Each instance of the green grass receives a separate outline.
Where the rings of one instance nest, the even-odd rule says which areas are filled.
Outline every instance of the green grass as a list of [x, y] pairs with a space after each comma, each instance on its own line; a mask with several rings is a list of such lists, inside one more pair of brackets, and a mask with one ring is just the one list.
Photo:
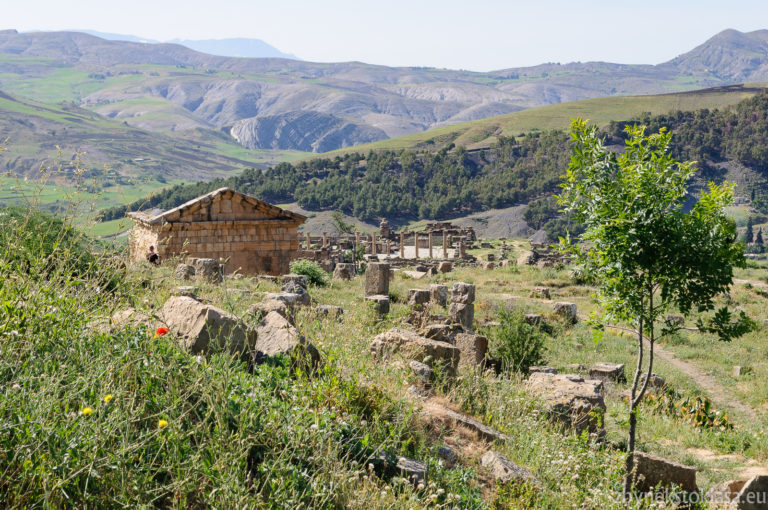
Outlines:
[[[437, 384], [435, 395], [510, 436], [492, 447], [533, 472], [539, 487], [493, 486], [478, 459], [490, 446], [461, 431], [424, 419], [406, 389], [415, 380], [403, 360], [373, 360], [367, 349], [374, 335], [402, 324], [412, 309], [405, 303], [409, 289], [463, 281], [477, 285], [476, 322], [495, 317], [494, 307], [511, 303], [520, 310], [542, 313], [552, 329], [545, 342], [547, 363], [564, 371], [570, 363], [631, 362], [635, 356], [633, 339], [611, 332], [595, 344], [588, 325], [567, 326], [551, 316], [551, 303], [527, 297], [533, 286], [549, 286], [553, 299], [575, 301], [583, 314], [595, 308], [589, 287], [572, 281], [567, 269], [501, 268], [489, 271], [469, 266], [430, 279], [414, 280], [398, 275], [391, 283], [392, 310], [388, 317], [379, 321], [363, 300], [363, 277], [308, 289], [315, 303], [341, 305], [345, 311], [341, 319], [318, 316], [309, 309], [296, 310], [295, 325], [324, 355], [324, 367], [315, 373], [291, 370], [289, 360], [279, 358], [254, 368], [221, 349], [202, 356], [185, 351], [171, 335], [152, 337], [158, 322], [151, 318], [180, 283], [173, 275], [174, 259], [154, 268], [142, 263], [123, 266], [108, 253], [98, 260], [99, 272], [85, 282], [73, 276], [67, 250], [40, 256], [25, 266], [8, 263], [21, 253], [35, 255], [37, 231], [16, 226], [0, 229], [0, 389], [0, 424], [7, 433], [0, 435], [0, 497], [7, 508], [68, 506], [73, 501], [92, 507], [132, 506], [258, 508], [625, 508], [620, 496], [627, 408], [619, 396], [627, 385], [607, 385], [606, 443], [596, 444], [564, 432], [550, 422], [519, 376], [463, 369], [455, 380]], [[765, 413], [755, 422], [734, 413], [735, 431], [709, 431], [644, 409], [639, 420], [640, 449], [699, 467], [698, 484], [704, 490], [721, 480], [736, 477], [749, 460], [768, 462]], [[697, 365], [725, 370], [735, 357], [754, 359], [754, 376], [737, 396], [757, 408], [765, 402], [766, 358], [759, 334], [719, 346], [699, 334], [666, 346]], [[266, 293], [279, 290], [278, 284], [250, 278], [226, 279], [220, 286], [196, 282], [200, 298], [254, 325], [247, 308]], [[429, 482], [422, 488], [369, 470], [370, 458], [385, 451], [418, 459], [429, 464]], [[697, 384], [662, 362], [655, 368], [680, 394], [697, 394]], [[731, 293], [734, 304], [759, 317], [767, 299], [740, 287]], [[110, 327], [106, 318], [130, 305], [147, 316], [131, 324]], [[443, 444], [455, 449], [460, 462], [449, 468], [436, 454]], [[755, 277], [765, 268], [752, 267], [738, 276]], [[691, 448], [708, 449], [714, 456], [706, 459]], [[432, 313], [447, 313], [437, 306]]]

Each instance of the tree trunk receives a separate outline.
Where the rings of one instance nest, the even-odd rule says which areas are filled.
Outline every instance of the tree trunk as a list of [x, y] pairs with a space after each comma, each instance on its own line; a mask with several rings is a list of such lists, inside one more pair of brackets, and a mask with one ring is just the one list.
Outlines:
[[[627, 457], [625, 463], [626, 475], [625, 473], [624, 492], [625, 500], [629, 499], [632, 488], [634, 475], [634, 456], [636, 436], [637, 417], [638, 407], [642, 399], [645, 394], [649, 383], [654, 361], [654, 356], [655, 334], [652, 321], [650, 325], [649, 344], [649, 361], [647, 374], [640, 390], [636, 395], [637, 386], [640, 378], [643, 372], [642, 367], [642, 363], [644, 350], [643, 337], [643, 323], [641, 319], [638, 331], [638, 342], [639, 348], [638, 363], [631, 391], [630, 402], [629, 431], [627, 450]], [[649, 302], [649, 317], [654, 317], [653, 294], [652, 287]]]
[[629, 499], [633, 483], [634, 457], [637, 417], [636, 410], [636, 395], [637, 387], [642, 371], [642, 365], [644, 352], [643, 335], [643, 322], [641, 318], [639, 323], [638, 334], [638, 361], [634, 377], [629, 400], [630, 405], [629, 416], [629, 428], [627, 450], [627, 456], [625, 462], [625, 468], [624, 493], [625, 501]]

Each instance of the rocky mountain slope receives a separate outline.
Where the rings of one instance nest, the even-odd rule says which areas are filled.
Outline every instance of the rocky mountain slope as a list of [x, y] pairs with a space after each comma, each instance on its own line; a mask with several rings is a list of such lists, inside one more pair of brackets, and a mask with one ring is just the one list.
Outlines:
[[0, 32], [0, 88], [38, 100], [53, 101], [66, 100], [148, 130], [172, 131], [198, 127], [214, 128], [233, 135], [246, 148], [285, 148], [324, 151], [549, 104], [603, 96], [662, 93], [768, 79], [768, 31], [745, 33], [727, 29], [690, 52], [660, 65], [627, 65], [599, 62], [544, 65], [482, 73], [429, 68], [395, 68], [354, 62], [330, 64], [271, 58], [259, 59], [222, 57], [200, 53], [177, 44], [150, 44], [126, 41], [109, 41], [87, 34], [70, 32], [18, 33], [13, 30]]

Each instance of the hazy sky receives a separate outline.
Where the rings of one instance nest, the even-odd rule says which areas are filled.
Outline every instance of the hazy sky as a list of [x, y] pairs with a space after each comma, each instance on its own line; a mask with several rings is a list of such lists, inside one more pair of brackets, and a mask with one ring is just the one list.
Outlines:
[[764, 0], [543, 0], [377, 0], [182, 0], [3, 0], [0, 4], [0, 27], [24, 30], [61, 30], [78, 28], [133, 35], [160, 40], [241, 37], [257, 38], [305, 60], [328, 62], [357, 60], [377, 64], [404, 66], [429, 66], [483, 71], [543, 63], [599, 60], [626, 63], [660, 63], [691, 49], [719, 31], [731, 27], [745, 32], [768, 27], [768, 1]]

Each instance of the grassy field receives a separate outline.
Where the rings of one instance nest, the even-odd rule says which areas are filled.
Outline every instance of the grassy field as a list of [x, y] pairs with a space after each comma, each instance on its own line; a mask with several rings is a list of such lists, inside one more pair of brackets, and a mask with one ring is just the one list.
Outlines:
[[574, 117], [586, 118], [600, 126], [614, 120], [626, 120], [645, 112], [661, 114], [676, 110], [695, 110], [705, 108], [710, 109], [728, 107], [754, 95], [758, 89], [764, 89], [766, 84], [749, 84], [742, 87], [707, 89], [698, 91], [646, 96], [607, 97], [550, 105], [504, 115], [438, 128], [423, 132], [330, 152], [325, 156], [351, 152], [366, 152], [371, 150], [438, 149], [451, 143], [469, 148], [486, 147], [498, 136], [519, 136], [527, 132], [567, 128]]
[[[322, 352], [324, 366], [317, 372], [292, 369], [285, 358], [253, 367], [222, 350], [204, 355], [183, 350], [172, 334], [154, 337], [155, 313], [182, 282], [173, 276], [176, 260], [154, 267], [109, 256], [94, 266], [82, 266], [65, 245], [49, 257], [37, 257], [40, 230], [9, 225], [5, 216], [0, 217], [0, 303], [0, 380], [5, 396], [0, 401], [0, 422], [7, 432], [0, 437], [1, 498], [7, 507], [66, 506], [71, 500], [93, 507], [122, 506], [281, 508], [656, 508], [647, 501], [625, 505], [620, 496], [627, 408], [622, 396], [626, 383], [606, 384], [606, 441], [597, 443], [564, 431], [548, 419], [543, 406], [519, 374], [462, 368], [454, 379], [438, 374], [430, 400], [458, 409], [506, 434], [510, 439], [492, 444], [467, 431], [431, 419], [408, 389], [416, 380], [405, 359], [377, 360], [368, 351], [373, 336], [394, 327], [404, 327], [412, 308], [406, 304], [409, 289], [464, 281], [477, 285], [475, 327], [490, 338], [492, 351], [502, 340], [494, 323], [499, 307], [541, 314], [547, 324], [542, 362], [567, 373], [573, 363], [618, 362], [633, 366], [635, 340], [612, 328], [596, 343], [587, 323], [565, 324], [552, 313], [552, 301], [572, 301], [583, 315], [596, 309], [592, 288], [573, 280], [568, 269], [508, 266], [487, 270], [477, 266], [458, 267], [451, 272], [415, 281], [399, 270], [390, 285], [391, 313], [380, 320], [363, 300], [364, 277], [309, 288], [314, 303], [344, 307], [341, 319], [316, 314], [311, 307], [295, 310], [295, 327]], [[733, 429], [709, 428], [641, 406], [639, 449], [698, 467], [697, 483], [702, 491], [723, 480], [743, 477], [768, 468], [766, 393], [768, 354], [765, 344], [766, 265], [753, 264], [736, 275], [750, 283], [737, 285], [719, 301], [744, 309], [762, 328], [728, 344], [690, 330], [661, 341], [662, 348], [719, 383], [717, 395], [709, 393], [698, 378], [661, 359], [654, 369], [682, 397], [708, 396], [717, 410], [726, 411]], [[259, 319], [248, 312], [250, 305], [279, 290], [278, 283], [248, 277], [226, 278], [220, 286], [195, 281], [199, 298], [254, 325]], [[537, 480], [533, 485], [496, 484], [479, 459], [491, 448], [530, 470]], [[375, 470], [371, 463], [383, 452], [410, 457], [428, 463], [428, 480], [419, 486]], [[140, 313], [132, 324], [110, 326], [109, 316], [130, 306]], [[534, 286], [548, 287], [552, 299], [530, 298]], [[457, 456], [455, 465], [441, 458], [438, 450], [447, 445]], [[500, 250], [496, 240], [493, 248], [469, 251], [481, 259]], [[747, 365], [751, 372], [738, 378], [732, 376], [732, 364]], [[517, 239], [511, 258], [516, 260], [529, 246]], [[433, 304], [432, 313], [445, 314], [447, 310]]]

